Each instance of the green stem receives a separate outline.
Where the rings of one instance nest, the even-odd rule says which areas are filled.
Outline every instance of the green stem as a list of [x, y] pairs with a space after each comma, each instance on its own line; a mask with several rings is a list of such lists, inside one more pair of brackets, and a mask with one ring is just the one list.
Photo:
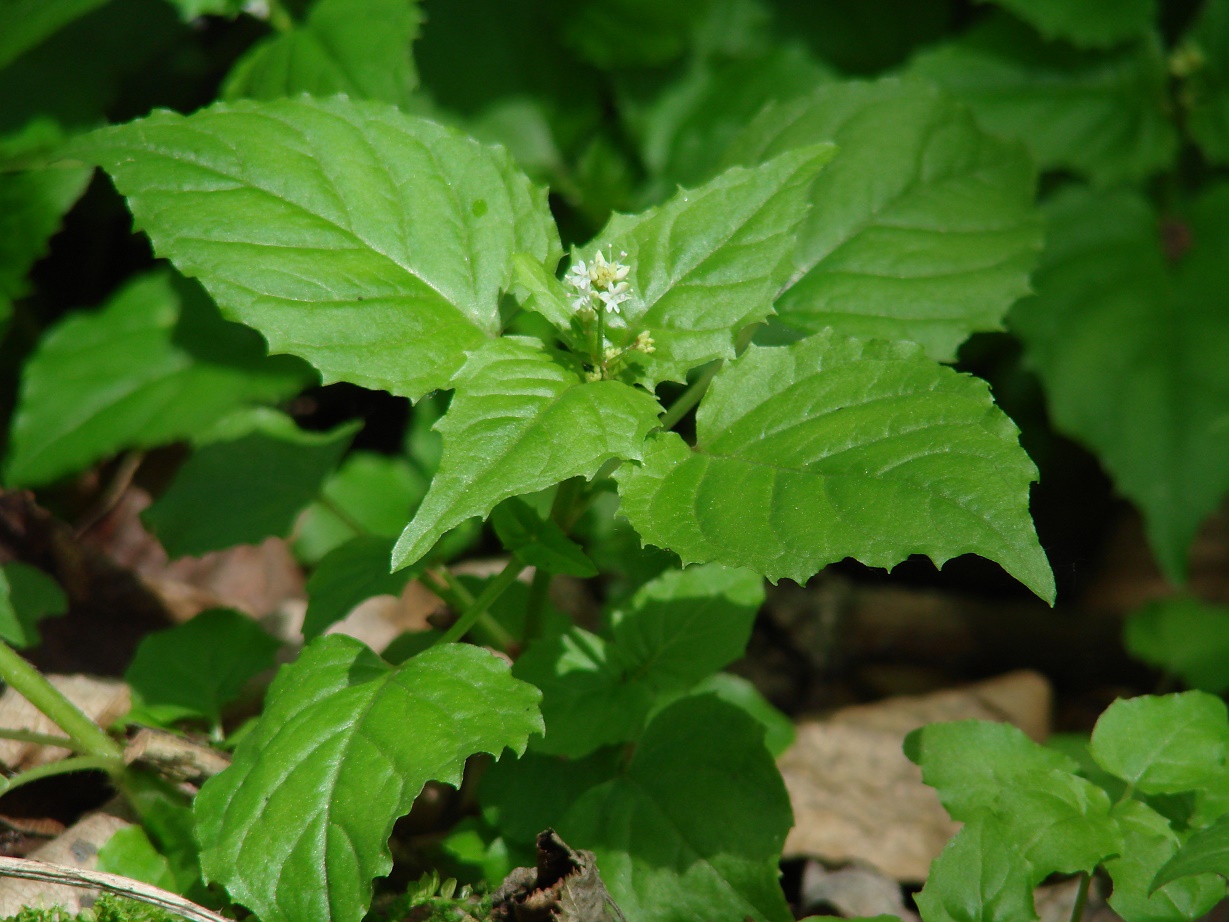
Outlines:
[[76, 743], [75, 748], [86, 754], [109, 760], [112, 764], [110, 772], [123, 770], [122, 747], [81, 711], [32, 666], [4, 642], [0, 641], [0, 678], [56, 724]]
[[23, 742], [35, 743], [41, 745], [65, 748], [76, 751], [80, 751], [76, 741], [65, 737], [39, 733], [25, 730], [7, 729], [0, 729], [0, 739], [8, 739]]
[[1081, 922], [1088, 897], [1091, 875], [1085, 872], [1081, 874], [1075, 901], [1072, 908], [1072, 913], [1070, 917], [1071, 922]]
[[98, 770], [113, 774], [116, 766], [113, 758], [98, 756], [78, 756], [40, 765], [6, 779], [0, 779], [0, 794], [6, 794], [19, 787], [49, 777], [78, 771]]
[[672, 429], [686, 413], [700, 401], [712, 380], [722, 366], [722, 362], [716, 361], [707, 366], [703, 371], [672, 404], [661, 418], [660, 423], [662, 430]]
[[595, 306], [596, 316], [596, 340], [594, 357], [601, 374], [603, 380], [609, 377], [605, 352], [605, 336], [604, 332], [605, 322], [605, 316], [604, 305], [600, 302]]
[[423, 574], [428, 578], [429, 588], [434, 592], [451, 608], [457, 612], [463, 612], [473, 605], [474, 597], [448, 568], [442, 565], [428, 570]]
[[371, 531], [322, 491], [316, 496], [316, 502], [354, 532], [357, 537], [369, 536]]
[[543, 625], [543, 616], [548, 596], [551, 574], [540, 567], [535, 571], [531, 585], [528, 599], [526, 616], [523, 633], [522, 642], [527, 644], [535, 640], [540, 636]]
[[456, 642], [464, 636], [486, 611], [489, 606], [514, 582], [526, 566], [514, 556], [495, 578], [490, 582], [450, 629], [436, 641], [436, 644]]

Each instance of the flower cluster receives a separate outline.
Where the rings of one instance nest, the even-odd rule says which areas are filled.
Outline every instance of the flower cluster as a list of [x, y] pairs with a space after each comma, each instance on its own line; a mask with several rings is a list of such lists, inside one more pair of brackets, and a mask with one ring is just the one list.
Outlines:
[[626, 252], [621, 252], [618, 259], [608, 258], [599, 250], [589, 263], [579, 259], [568, 271], [564, 281], [576, 292], [571, 302], [576, 311], [595, 310], [597, 301], [602, 303], [608, 313], [618, 313], [620, 305], [632, 297], [632, 291], [626, 279], [631, 268], [620, 261], [627, 256]]

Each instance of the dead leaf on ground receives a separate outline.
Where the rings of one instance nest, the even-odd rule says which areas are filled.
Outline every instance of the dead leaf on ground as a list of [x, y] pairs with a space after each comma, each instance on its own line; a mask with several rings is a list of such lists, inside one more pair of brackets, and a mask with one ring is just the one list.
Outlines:
[[872, 868], [854, 865], [830, 871], [817, 861], [808, 861], [803, 870], [800, 895], [803, 911], [808, 914], [834, 910], [845, 918], [868, 918], [882, 915], [895, 916], [903, 922], [918, 922], [918, 915], [905, 907], [900, 885], [897, 881]]
[[[96, 869], [98, 852], [114, 833], [130, 824], [124, 820], [107, 813], [95, 812], [87, 815], [56, 838], [32, 852], [26, 857], [58, 865], [87, 869]], [[98, 891], [13, 878], [0, 878], [0, 919], [15, 915], [22, 907], [49, 908], [58, 904], [74, 915], [91, 906], [97, 898]]]
[[[112, 679], [103, 679], [81, 675], [53, 675], [45, 677], [88, 717], [105, 728], [125, 715], [131, 708], [130, 692], [125, 682]], [[54, 736], [63, 736], [59, 727], [9, 686], [0, 697], [0, 727], [12, 730], [23, 730]], [[20, 771], [65, 758], [72, 753], [65, 748], [0, 738], [0, 763], [14, 771]]]
[[814, 857], [834, 866], [860, 860], [899, 881], [918, 882], [925, 880], [931, 862], [958, 828], [942, 807], [933, 790], [922, 783], [920, 770], [903, 755], [902, 746], [906, 733], [930, 722], [966, 719], [980, 719], [1013, 722], [1036, 740], [1046, 737], [1052, 694], [1046, 678], [1023, 670], [963, 688], [926, 695], [891, 698], [881, 702], [842, 709], [824, 718], [799, 723], [796, 742], [779, 761], [795, 816], [795, 825], [785, 842], [785, 857]]

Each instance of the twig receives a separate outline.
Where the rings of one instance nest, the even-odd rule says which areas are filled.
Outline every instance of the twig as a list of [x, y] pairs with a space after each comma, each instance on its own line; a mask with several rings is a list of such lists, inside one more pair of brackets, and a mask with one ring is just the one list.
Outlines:
[[227, 917], [213, 912], [171, 892], [119, 875], [56, 865], [33, 860], [0, 856], [0, 875], [86, 889], [96, 889], [158, 907], [193, 922], [235, 922]]

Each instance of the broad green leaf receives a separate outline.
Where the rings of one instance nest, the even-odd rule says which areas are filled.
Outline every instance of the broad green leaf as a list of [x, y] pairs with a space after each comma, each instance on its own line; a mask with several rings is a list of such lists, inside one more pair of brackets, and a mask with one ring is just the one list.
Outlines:
[[1149, 885], [1149, 891], [1166, 887], [1172, 882], [1200, 875], [1213, 874], [1229, 878], [1229, 814], [1224, 814], [1208, 827], [1195, 833], [1162, 865]]
[[239, 697], [247, 684], [261, 672], [274, 666], [279, 643], [250, 617], [229, 609], [216, 609], [203, 612], [183, 624], [146, 635], [125, 674], [133, 699], [130, 721], [167, 726], [184, 719], [204, 719], [212, 726], [220, 726], [223, 708]]
[[395, 539], [429, 488], [429, 474], [424, 475], [409, 459], [360, 450], [350, 453], [322, 487], [320, 500], [311, 504], [295, 526], [294, 549], [299, 558], [310, 563], [317, 563], [327, 554], [356, 536], [356, 528], [370, 535]]
[[447, 128], [375, 102], [303, 98], [215, 105], [186, 117], [166, 112], [88, 135], [73, 148], [75, 155], [106, 167], [159, 254], [170, 258], [185, 274], [198, 277], [227, 314], [262, 331], [274, 352], [292, 352], [316, 364], [327, 382], [343, 380], [416, 398], [448, 384], [467, 352], [500, 331], [499, 296], [512, 282], [512, 254], [525, 251], [549, 266], [558, 261], [559, 245], [543, 192], [533, 187], [502, 150], [483, 146]]
[[1024, 142], [1042, 168], [1075, 170], [1103, 186], [1142, 179], [1169, 166], [1177, 150], [1177, 136], [1169, 115], [1166, 61], [1157, 35], [1104, 52], [1082, 51], [1060, 44], [1047, 44], [1031, 30], [1005, 16], [995, 16], [958, 38], [917, 55], [910, 70], [938, 83], [969, 104], [987, 131]]
[[788, 797], [776, 767], [762, 743], [762, 728], [742, 711], [712, 696], [684, 698], [661, 712], [651, 722], [629, 762], [616, 777], [576, 797], [557, 826], [560, 835], [575, 847], [594, 850], [605, 886], [629, 918], [653, 922], [719, 919], [789, 920], [791, 916], [779, 884], [779, 856], [792, 819]]
[[634, 740], [638, 737], [654, 700], [653, 690], [644, 681], [631, 681], [602, 638], [577, 626], [564, 633], [547, 637], [534, 644], [518, 658], [513, 668], [513, 675], [542, 689], [541, 713], [545, 724], [545, 735], [530, 744], [534, 752], [578, 758], [588, 755], [603, 746]]
[[597, 570], [579, 545], [572, 541], [560, 527], [548, 517], [544, 517], [523, 501], [514, 497], [501, 502], [491, 513], [490, 522], [505, 549], [514, 554], [527, 565], [543, 569], [552, 574], [564, 574], [583, 578], [597, 575]]
[[784, 101], [809, 92], [832, 75], [830, 71], [796, 42], [771, 48], [756, 56], [731, 59], [706, 57], [692, 61], [681, 76], [640, 103], [633, 95], [635, 84], [625, 94], [623, 113], [638, 137], [642, 160], [656, 178], [663, 193], [674, 191], [671, 184], [695, 185], [713, 176], [727, 147], [768, 101]]
[[95, 8], [102, 5], [108, 0], [5, 0], [0, 6], [0, 67], [7, 65], [27, 50], [37, 45], [62, 27]]
[[[32, 266], [45, 252], [48, 240], [58, 229], [62, 218], [85, 190], [91, 173], [85, 169], [53, 168], [28, 170], [23, 172], [0, 172], [0, 330], [14, 300], [27, 294], [26, 275]], [[5, 26], [0, 21], [0, 37]]]
[[616, 381], [585, 382], [534, 343], [506, 337], [472, 353], [452, 385], [457, 389], [448, 411], [436, 427], [444, 437], [444, 456], [426, 497], [393, 551], [393, 567], [402, 567], [419, 560], [445, 531], [473, 516], [485, 516], [503, 499], [539, 491], [576, 476], [592, 478], [604, 462], [612, 458], [639, 458], [644, 437], [656, 424], [660, 407], [650, 394]]
[[224, 98], [276, 99], [306, 93], [317, 96], [344, 94], [356, 99], [380, 100], [405, 108], [418, 82], [409, 47], [418, 34], [421, 17], [417, 0], [316, 0], [303, 22], [254, 46], [234, 66], [223, 89]]
[[98, 851], [96, 870], [105, 873], [116, 874], [143, 882], [173, 892], [177, 892], [177, 882], [166, 858], [157, 851], [140, 825], [131, 825], [117, 830]]
[[148, 772], [132, 772], [124, 780], [124, 798], [135, 812], [154, 849], [164, 857], [175, 884], [171, 889], [198, 902], [211, 902], [217, 897], [210, 895], [201, 877], [198, 845], [193, 832], [193, 816], [189, 796], [166, 779]]
[[1028, 486], [1036, 470], [1017, 443], [1017, 428], [993, 405], [985, 383], [933, 363], [913, 344], [858, 341], [828, 331], [784, 347], [753, 347], [715, 378], [697, 413], [694, 449], [672, 432], [652, 437], [646, 444], [643, 463], [617, 471], [623, 510], [645, 542], [673, 550], [686, 562], [714, 561], [749, 568], [771, 579], [790, 578], [801, 584], [825, 565], [851, 556], [870, 566], [890, 567], [917, 552], [940, 564], [959, 554], [976, 553], [995, 561], [1046, 601], [1054, 599], [1054, 580], [1027, 513]]
[[1186, 111], [1186, 129], [1209, 160], [1222, 165], [1229, 163], [1229, 2], [1225, 0], [1206, 0], [1196, 20], [1171, 58], [1171, 67], [1183, 80], [1177, 98]]
[[1224, 701], [1203, 692], [1192, 691], [1164, 696], [1142, 696], [1114, 701], [1098, 720], [1091, 736], [1090, 753], [1101, 767], [1126, 781], [1136, 789], [1147, 794], [1177, 793], [1197, 790], [1219, 770], [1229, 748], [1229, 719]]
[[394, 539], [371, 535], [357, 536], [324, 555], [309, 579], [306, 588], [309, 599], [302, 630], [305, 638], [310, 641], [334, 623], [342, 619], [360, 602], [378, 595], [399, 595], [415, 572], [408, 568], [389, 574], [389, 562]]
[[994, 814], [983, 813], [973, 822], [967, 823], [947, 845], [933, 863], [924, 888], [915, 898], [924, 922], [1031, 922], [1036, 919], [1029, 865]]
[[1190, 597], [1174, 597], [1151, 603], [1130, 615], [1124, 628], [1124, 643], [1131, 655], [1177, 676], [1189, 687], [1217, 694], [1229, 689], [1229, 608], [1205, 603]]
[[529, 751], [518, 759], [504, 758], [483, 772], [479, 793], [484, 819], [500, 831], [509, 843], [531, 843], [540, 831], [557, 826], [564, 813], [584, 792], [617, 776], [623, 761], [624, 747], [608, 747], [583, 758], [564, 759]]
[[937, 790], [941, 802], [953, 818], [962, 821], [972, 820], [978, 812], [992, 807], [999, 792], [1004, 786], [1017, 785], [1020, 777], [1055, 772], [1073, 772], [1077, 767], [1075, 762], [1062, 753], [1038, 744], [1013, 725], [979, 720], [969, 720], [931, 724], [915, 730], [906, 737], [904, 748], [906, 755], [922, 768], [924, 782]]
[[1106, 47], [1146, 35], [1152, 26], [1157, 14], [1157, 0], [981, 0], [1002, 6], [1033, 26], [1049, 40], [1066, 40], [1080, 47]]
[[351, 637], [331, 636], [318, 639], [275, 680], [259, 723], [238, 748], [231, 767], [205, 784], [194, 803], [206, 877], [225, 885], [231, 896], [269, 922], [359, 922], [371, 900], [371, 881], [393, 867], [387, 843], [395, 819], [404, 814], [429, 779], [459, 786], [465, 759], [478, 752], [524, 751], [529, 734], [541, 732], [537, 690], [510, 677], [506, 663], [483, 649], [459, 643], [432, 648], [394, 669]]
[[1217, 507], [1229, 487], [1229, 428], [1224, 425], [1229, 399], [1229, 300], [1224, 283], [1224, 267], [1229, 255], [1229, 227], [1223, 219], [1229, 207], [1229, 185], [1214, 185], [1189, 207], [1173, 231], [1191, 244], [1184, 253], [1180, 242], [1167, 265], [1158, 217], [1142, 196], [1129, 191], [1101, 194], [1079, 189], [1065, 190], [1048, 203], [1049, 233], [1042, 264], [1034, 278], [1037, 296], [1021, 302], [1011, 313], [1011, 325], [1025, 343], [1028, 360], [1042, 378], [1055, 427], [1091, 447], [1111, 475], [1118, 490], [1141, 508], [1149, 540], [1165, 574], [1174, 584], [1185, 580], [1187, 550], [1200, 522]]
[[250, 403], [275, 400], [292, 395], [312, 379], [311, 370], [293, 358], [267, 356], [258, 334], [222, 319], [211, 301], [197, 286], [162, 270], [132, 279], [96, 312], [71, 316], [49, 331], [25, 367], [5, 479], [12, 485], [37, 485], [76, 472], [122, 449], [153, 447], [197, 434], [237, 408]]
[[321, 433], [302, 431], [286, 416], [267, 410], [224, 418], [212, 432], [209, 441], [197, 448], [176, 474], [169, 488], [143, 514], [144, 521], [153, 529], [171, 557], [194, 556], [240, 544], [256, 544], [268, 537], [288, 534], [298, 513], [318, 494], [325, 478], [335, 467], [360, 425], [357, 421]]
[[737, 707], [762, 726], [764, 733], [764, 744], [774, 759], [779, 758], [795, 742], [796, 734], [792, 720], [769, 702], [750, 681], [731, 673], [721, 672], [712, 675], [696, 684], [688, 693], [694, 695], [712, 694], [727, 703]]
[[627, 605], [611, 616], [611, 638], [630, 681], [643, 681], [657, 693], [686, 689], [743, 656], [755, 617], [764, 600], [763, 579], [747, 570], [732, 569], [710, 564], [666, 572], [638, 590]]
[[796, 331], [812, 333], [830, 326], [847, 335], [920, 342], [932, 357], [948, 361], [972, 331], [999, 329], [1008, 306], [1029, 290], [1028, 279], [1042, 241], [1034, 201], [1034, 171], [1026, 153], [1016, 145], [997, 140], [979, 129], [966, 109], [926, 83], [891, 80], [826, 84], [807, 97], [770, 107], [750, 123], [726, 154], [726, 163], [754, 163], [800, 145], [832, 141], [838, 154], [810, 188], [811, 211], [799, 234], [798, 268], [776, 305], [780, 323]]
[[41, 641], [37, 625], [42, 618], [64, 614], [68, 608], [68, 598], [58, 583], [41, 570], [23, 562], [14, 560], [0, 566], [0, 638], [19, 649], [38, 645]]
[[703, 17], [714, 0], [579, 0], [569, 6], [563, 25], [564, 38], [577, 50], [582, 58], [601, 68], [612, 70], [663, 65], [681, 56], [689, 43], [695, 22]]
[[636, 215], [615, 214], [597, 237], [576, 254], [589, 262], [597, 251], [622, 254], [633, 296], [610, 322], [607, 334], [616, 347], [626, 348], [639, 333], [647, 331], [654, 341], [655, 353], [637, 357], [643, 366], [637, 379], [651, 388], [663, 380], [684, 381], [689, 370], [716, 358], [733, 358], [735, 340], [743, 328], [769, 316], [775, 296], [791, 275], [797, 230], [808, 210], [806, 187], [835, 153], [831, 145], [816, 145], [784, 153], [756, 167], [728, 169], [701, 187], [679, 191], [664, 204]]
[[1204, 874], [1172, 881], [1153, 893], [1153, 882], [1158, 870], [1179, 850], [1180, 839], [1163, 817], [1141, 802], [1129, 800], [1115, 806], [1114, 815], [1123, 836], [1122, 857], [1106, 862], [1105, 867], [1113, 882], [1113, 891], [1108, 900], [1110, 907], [1128, 922], [1184, 922], [1201, 917], [1225, 896], [1225, 882], [1214, 875]]

